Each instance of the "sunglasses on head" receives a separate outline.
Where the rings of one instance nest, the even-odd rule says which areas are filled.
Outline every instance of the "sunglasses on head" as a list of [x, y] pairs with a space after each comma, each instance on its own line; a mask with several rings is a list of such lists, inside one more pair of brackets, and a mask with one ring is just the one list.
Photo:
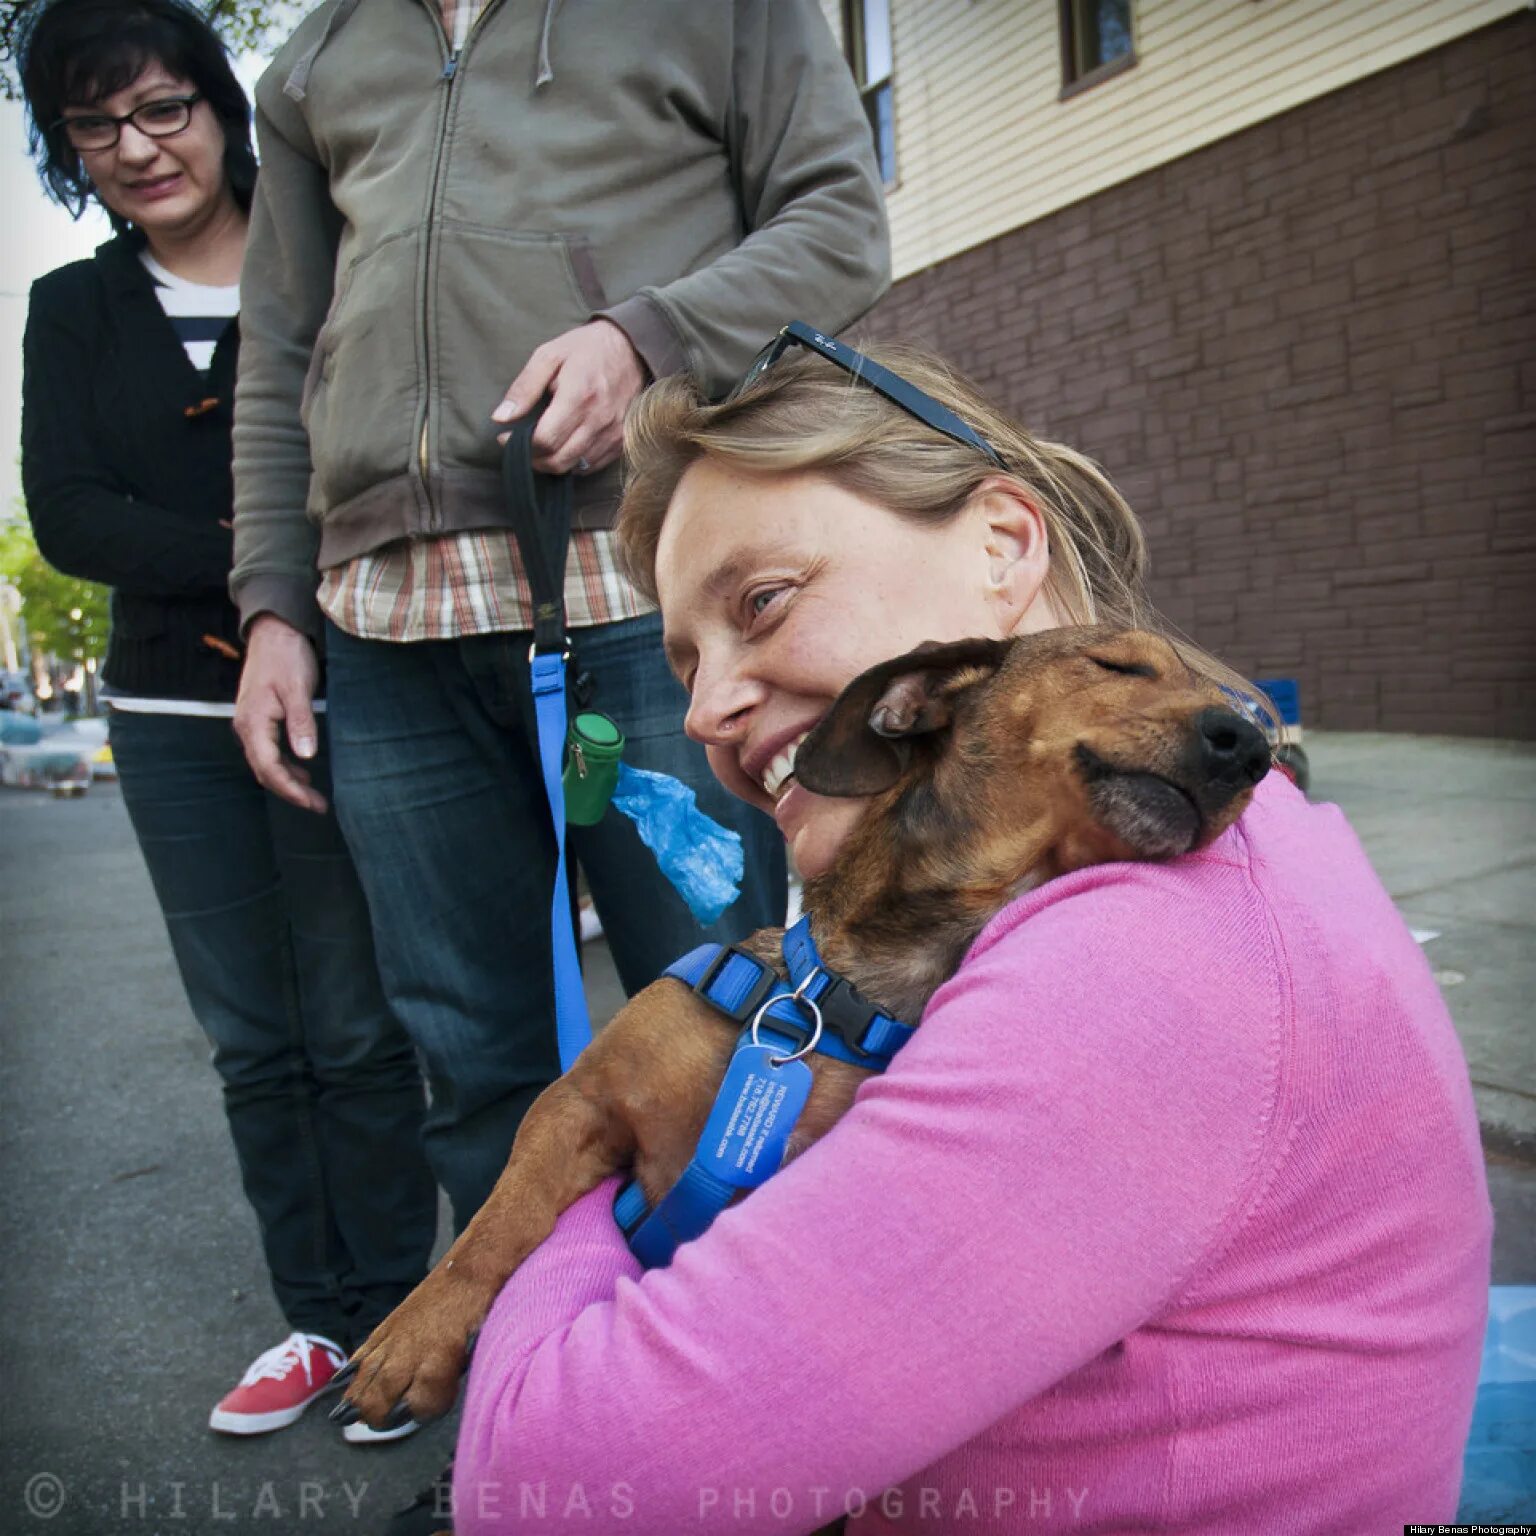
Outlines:
[[957, 442], [976, 449], [999, 469], [1007, 468], [1000, 453], [973, 428], [953, 412], [908, 381], [849, 346], [798, 321], [790, 321], [760, 353], [727, 399], [734, 400], [748, 389], [792, 347], [801, 346], [827, 359], [926, 425]]

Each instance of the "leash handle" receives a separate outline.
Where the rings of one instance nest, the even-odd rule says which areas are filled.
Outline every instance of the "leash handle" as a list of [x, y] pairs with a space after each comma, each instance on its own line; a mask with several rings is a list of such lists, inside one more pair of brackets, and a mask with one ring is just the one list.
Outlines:
[[502, 456], [502, 476], [505, 497], [533, 601], [534, 650], [538, 652], [569, 650], [565, 623], [564, 580], [571, 528], [572, 495], [569, 475], [551, 476], [534, 468], [532, 437], [548, 403], [547, 395], [526, 415], [512, 425]]
[[567, 731], [566, 664], [569, 654], [565, 624], [564, 573], [570, 535], [571, 493], [568, 477], [546, 475], [533, 468], [532, 436], [544, 407], [543, 403], [512, 426], [502, 457], [502, 476], [511, 522], [534, 601], [534, 636], [529, 659], [540, 765], [556, 843], [557, 853], [550, 923], [556, 1031], [562, 1071], [568, 1071], [592, 1037], [573, 922], [566, 854], [566, 823], [562, 780], [564, 747]]

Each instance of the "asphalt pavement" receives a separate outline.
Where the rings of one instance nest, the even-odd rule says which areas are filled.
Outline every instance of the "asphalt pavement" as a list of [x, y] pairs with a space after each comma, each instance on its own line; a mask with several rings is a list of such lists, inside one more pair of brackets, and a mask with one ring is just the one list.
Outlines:
[[[254, 1356], [286, 1332], [268, 1291], [252, 1219], [241, 1195], [207, 1047], [182, 997], [160, 920], [116, 787], [99, 783], [81, 800], [58, 800], [37, 791], [0, 790], [0, 1141], [6, 1262], [0, 1266], [0, 1531], [9, 1536], [180, 1536], [218, 1532], [379, 1531], [389, 1510], [436, 1472], [451, 1448], [451, 1421], [387, 1447], [348, 1447], [318, 1408], [286, 1432], [242, 1441], [211, 1434], [207, 1413]], [[1423, 939], [1467, 1048], [1490, 1152], [1489, 1176], [1499, 1220], [1494, 1278], [1501, 1283], [1536, 1283], [1536, 1045], [1530, 1023], [1536, 988], [1536, 746], [1360, 736], [1312, 737], [1313, 795], [1343, 804], [1392, 892]], [[601, 944], [588, 951], [595, 1016], [607, 1017], [620, 996]]]

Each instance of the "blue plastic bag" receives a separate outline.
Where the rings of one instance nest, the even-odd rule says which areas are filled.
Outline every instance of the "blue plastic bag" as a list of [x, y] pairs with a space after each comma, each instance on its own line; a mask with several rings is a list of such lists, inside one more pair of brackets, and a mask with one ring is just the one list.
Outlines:
[[695, 791], [674, 777], [632, 767], [621, 761], [611, 805], [633, 822], [642, 841], [653, 852], [662, 871], [683, 898], [696, 920], [704, 927], [716, 921], [738, 896], [745, 863], [740, 835], [721, 826], [697, 808]]
[[1468, 1524], [1502, 1523], [1527, 1520], [1536, 1503], [1536, 1286], [1496, 1286], [1491, 1288], [1489, 1320], [1475, 1409], [1465, 1459], [1459, 1521]]

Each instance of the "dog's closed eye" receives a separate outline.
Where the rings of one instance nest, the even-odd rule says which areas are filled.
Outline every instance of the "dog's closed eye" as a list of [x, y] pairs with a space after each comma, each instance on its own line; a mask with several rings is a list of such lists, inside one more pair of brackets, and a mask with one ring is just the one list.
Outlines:
[[1158, 675], [1154, 667], [1146, 663], [1122, 662], [1096, 656], [1087, 658], [1101, 669], [1116, 674], [1156, 680]]

